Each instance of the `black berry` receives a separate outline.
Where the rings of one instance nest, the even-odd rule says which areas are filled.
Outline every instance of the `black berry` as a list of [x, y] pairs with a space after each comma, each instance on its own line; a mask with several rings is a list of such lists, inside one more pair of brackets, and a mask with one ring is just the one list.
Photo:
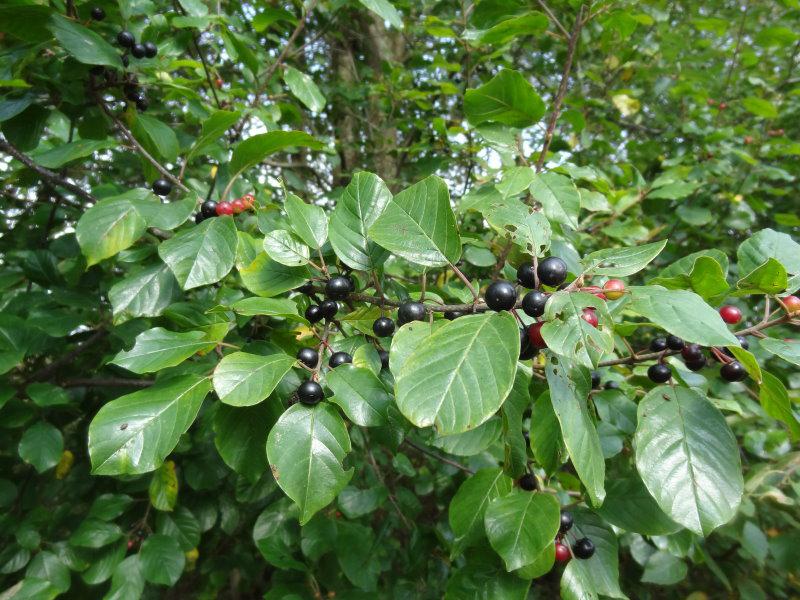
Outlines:
[[310, 368], [315, 368], [317, 365], [319, 357], [318, 352], [312, 348], [301, 348], [298, 352], [296, 356], [297, 359], [306, 366]]
[[389, 367], [389, 358], [390, 356], [388, 351], [384, 350], [379, 350], [378, 353], [381, 360], [381, 364], [383, 369], [388, 369]]
[[165, 179], [158, 179], [153, 182], [152, 187], [152, 191], [156, 194], [160, 196], [164, 196], [168, 195], [171, 191], [172, 187], [171, 183]]
[[390, 318], [386, 317], [381, 317], [376, 319], [372, 326], [373, 331], [377, 337], [386, 337], [392, 335], [395, 329], [394, 321]]
[[201, 206], [201, 213], [207, 218], [215, 217], [217, 215], [216, 211], [217, 207], [217, 202], [210, 200], [206, 200]]
[[305, 312], [305, 318], [312, 324], [320, 321], [323, 317], [322, 311], [320, 305], [310, 305]]
[[444, 317], [449, 320], [454, 320], [464, 315], [465, 314], [461, 311], [445, 311], [444, 313]]
[[591, 389], [599, 389], [601, 382], [601, 376], [600, 372], [596, 371], [591, 371]]
[[307, 381], [298, 386], [296, 393], [299, 401], [304, 404], [311, 405], [318, 404], [323, 399], [324, 395], [323, 389], [317, 382], [311, 381]]
[[538, 350], [531, 343], [526, 328], [520, 328], [520, 351], [519, 360], [528, 360], [533, 358], [537, 354]]
[[568, 511], [562, 511], [560, 517], [560, 526], [559, 530], [562, 534], [567, 532], [573, 527], [574, 521], [572, 513]]
[[609, 390], [615, 389], [619, 389], [619, 383], [615, 381], [607, 381], [604, 385], [604, 389]]
[[148, 58], [153, 58], [157, 55], [158, 51], [157, 47], [154, 43], [150, 42], [146, 42], [143, 44], [145, 52], [145, 56]]
[[[312, 281], [308, 281], [295, 289], [299, 292], [306, 295], [310, 295], [314, 293], [314, 289]], [[215, 210], [216, 212], [216, 205]]]
[[338, 311], [339, 307], [337, 302], [333, 300], [325, 300], [319, 305], [323, 318], [328, 320], [332, 320], [335, 316]]
[[131, 54], [134, 58], [139, 59], [146, 57], [146, 52], [145, 48], [143, 44], [134, 44], [131, 50]]
[[685, 365], [689, 370], [694, 371], [698, 371], [705, 367], [707, 363], [706, 358], [701, 356], [698, 360], [685, 361]]
[[747, 376], [747, 372], [741, 363], [734, 360], [722, 366], [720, 370], [720, 374], [723, 379], [729, 382], [738, 382], [744, 380]]
[[200, 212], [198, 212], [197, 214], [196, 212], [194, 219], [196, 224], [200, 224], [201, 222], [205, 220], [206, 217]]
[[547, 295], [539, 291], [530, 291], [523, 297], [521, 305], [522, 309], [528, 316], [535, 317], [539, 317], [543, 315], [545, 310], [545, 305], [548, 299]]
[[595, 547], [592, 541], [588, 538], [581, 538], [572, 545], [572, 552], [575, 557], [579, 559], [589, 559], [595, 554]]
[[653, 338], [650, 343], [649, 348], [652, 352], [659, 352], [663, 351], [667, 349], [667, 342], [666, 338], [660, 337], [657, 338]]
[[100, 7], [93, 7], [91, 11], [91, 16], [93, 20], [97, 21], [101, 21], [105, 19], [106, 15], [105, 11]]
[[670, 367], [667, 365], [660, 362], [649, 367], [647, 373], [650, 380], [656, 383], [666, 383], [671, 377], [672, 373]]
[[140, 92], [135, 95], [134, 99], [133, 99], [139, 112], [145, 112], [149, 107], [149, 102], [145, 94]]
[[535, 269], [531, 263], [523, 263], [517, 270], [517, 280], [519, 284], [526, 288], [532, 289], [536, 287]]
[[124, 67], [128, 67], [129, 65], [129, 58], [127, 54], [125, 54], [121, 56], [121, 61]]
[[697, 344], [687, 344], [681, 351], [681, 355], [685, 361], [696, 361], [700, 360], [703, 356], [702, 348]]
[[329, 368], [335, 368], [346, 363], [352, 363], [353, 358], [349, 353], [340, 351], [333, 353], [329, 361]]
[[135, 40], [134, 35], [127, 31], [122, 31], [117, 34], [116, 40], [119, 45], [125, 48], [132, 48], [135, 44]]
[[742, 348], [742, 349], [747, 350], [749, 349], [749, 343], [746, 336], [740, 335], [736, 336], [739, 341]]
[[527, 473], [518, 480], [518, 484], [520, 488], [526, 491], [535, 491], [537, 488], [537, 483], [536, 479], [534, 475], [530, 473]]
[[410, 322], [423, 320], [425, 316], [425, 308], [423, 304], [419, 302], [408, 302], [401, 305], [398, 310], [398, 321], [401, 326]]
[[325, 288], [325, 294], [327, 298], [334, 300], [342, 300], [346, 298], [348, 294], [352, 291], [353, 287], [352, 281], [348, 277], [340, 276], [336, 276], [327, 281]]
[[669, 335], [666, 339], [666, 344], [669, 349], [674, 351], [678, 351], [682, 350], [685, 344], [682, 339], [678, 337], [673, 335]]
[[561, 258], [555, 257], [548, 257], [539, 263], [537, 271], [539, 280], [546, 285], [553, 287], [557, 287], [565, 281], [567, 274], [567, 265]]
[[486, 291], [485, 296], [486, 303], [489, 308], [496, 311], [507, 310], [511, 310], [515, 305], [517, 297], [516, 290], [512, 284], [506, 281], [496, 281], [489, 285]]

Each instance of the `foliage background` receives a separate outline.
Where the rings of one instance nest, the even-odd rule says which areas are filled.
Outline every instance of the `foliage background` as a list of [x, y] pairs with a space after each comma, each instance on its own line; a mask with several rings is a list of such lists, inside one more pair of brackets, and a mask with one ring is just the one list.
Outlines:
[[[454, 539], [452, 500], [471, 472], [501, 467], [518, 477], [509, 455], [529, 431], [537, 473], [563, 504], [593, 505], [559, 440], [558, 423], [541, 411], [546, 386], [536, 377], [515, 389], [485, 438], [461, 450], [387, 412], [379, 427], [347, 426], [352, 452], [333, 461], [354, 474], [340, 495], [301, 527], [302, 514], [272, 479], [264, 449], [269, 430], [306, 374], [288, 363], [266, 401], [236, 409], [218, 400], [207, 376], [234, 345], [256, 355], [295, 354], [307, 298], [290, 290], [307, 279], [306, 269], [268, 261], [261, 240], [275, 230], [293, 231], [294, 248], [312, 245], [288, 210], [291, 193], [331, 215], [358, 171], [374, 172], [394, 195], [435, 174], [449, 190], [463, 246], [460, 268], [479, 287], [526, 261], [522, 246], [508, 244], [496, 198], [541, 201], [552, 238], [548, 253], [564, 257], [574, 275], [590, 252], [669, 241], [649, 267], [627, 278], [628, 284], [693, 290], [716, 308], [726, 298], [743, 309], [747, 326], [761, 322], [765, 298], [798, 288], [800, 247], [785, 234], [797, 235], [800, 9], [797, 2], [579, 2], [322, 0], [304, 4], [141, 0], [66, 4], [19, 1], [0, 4], [2, 235], [0, 239], [0, 466], [0, 575], [4, 598], [268, 597], [419, 598], [605, 596], [788, 598], [798, 594], [796, 404], [800, 382], [796, 345], [777, 353], [751, 339], [751, 349], [765, 373], [762, 383], [724, 384], [713, 368], [679, 377], [719, 409], [727, 424], [700, 436], [735, 434], [745, 483], [741, 504], [710, 536], [662, 527], [665, 514], [625, 505], [635, 454], [630, 409], [650, 388], [643, 366], [615, 365], [601, 371], [622, 388], [599, 393], [588, 422], [603, 445], [606, 490], [633, 521], [625, 528], [608, 499], [597, 515], [578, 508], [579, 524], [599, 542], [598, 558], [528, 581], [506, 570], [482, 532], [463, 554]], [[139, 474], [112, 463], [105, 474], [90, 459], [91, 422], [109, 402], [175, 375], [191, 389], [173, 404], [146, 447], [152, 454]], [[148, 96], [147, 112], [126, 101], [116, 34], [123, 27], [159, 46], [157, 58], [131, 61], [126, 72]], [[375, 273], [392, 301], [420, 296], [422, 266], [395, 256]], [[623, 301], [602, 321], [617, 356], [645, 348], [656, 330], [633, 326]], [[206, 221], [202, 239], [190, 217], [199, 201], [254, 192], [257, 212]], [[155, 327], [179, 334], [162, 344], [187, 347], [147, 367], [119, 359]], [[427, 297], [460, 304], [472, 298], [450, 269], [434, 267], [426, 275]], [[510, 109], [486, 118], [473, 91], [490, 82], [512, 96]], [[376, 313], [359, 313], [359, 301], [339, 312], [351, 339], [368, 330]], [[162, 170], [176, 182], [167, 207], [146, 191]], [[232, 303], [254, 294], [291, 301], [235, 311]], [[736, 285], [763, 261], [769, 266], [755, 285]], [[115, 434], [100, 419], [92, 453]], [[324, 405], [332, 427], [346, 428], [335, 404]], [[371, 270], [356, 269], [359, 291], [374, 285]], [[766, 333], [778, 340], [797, 334], [782, 322]], [[321, 251], [332, 269], [342, 254], [327, 243]], [[184, 251], [201, 274], [174, 265]], [[90, 21], [94, 6], [105, 9], [105, 21]], [[375, 367], [375, 355], [364, 349], [363, 365]], [[721, 481], [737, 479], [730, 469], [718, 469]], [[548, 468], [544, 450], [555, 452], [555, 468]], [[367, 193], [366, 178], [348, 192]], [[562, 186], [548, 197], [543, 182]]]

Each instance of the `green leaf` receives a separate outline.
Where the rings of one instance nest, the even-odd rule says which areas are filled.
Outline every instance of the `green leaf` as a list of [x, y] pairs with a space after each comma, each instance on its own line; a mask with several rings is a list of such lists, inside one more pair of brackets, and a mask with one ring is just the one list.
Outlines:
[[317, 150], [323, 147], [322, 143], [307, 133], [299, 131], [284, 131], [278, 130], [256, 135], [238, 143], [234, 149], [229, 167], [232, 180], [245, 170], [259, 163], [273, 153], [292, 147], [304, 147]]
[[554, 473], [561, 463], [560, 456], [563, 445], [559, 421], [552, 404], [549, 391], [545, 391], [535, 400], [530, 421], [530, 446], [536, 460], [545, 470], [549, 474]]
[[219, 140], [226, 131], [239, 121], [241, 114], [239, 111], [233, 111], [217, 110], [211, 114], [211, 116], [203, 122], [200, 136], [195, 141], [187, 154], [187, 160], [196, 155], [206, 148]]
[[578, 216], [581, 208], [579, 192], [571, 179], [563, 175], [552, 172], [538, 174], [530, 186], [530, 192], [534, 199], [542, 204], [546, 217], [552, 221], [564, 224], [574, 229], [578, 229]]
[[743, 107], [749, 112], [757, 116], [769, 119], [776, 119], [779, 115], [778, 111], [774, 105], [767, 100], [752, 96], [743, 99], [742, 102]]
[[633, 474], [629, 476], [609, 480], [606, 485], [606, 497], [604, 503], [597, 511], [600, 516], [611, 524], [624, 530], [650, 536], [661, 535], [666, 535], [677, 532], [681, 527], [664, 514], [637, 475]]
[[222, 404], [218, 406], [214, 416], [215, 445], [220, 455], [227, 465], [253, 482], [257, 481], [267, 469], [266, 442], [269, 431], [278, 419], [282, 407], [279, 402], [266, 402], [250, 407], [232, 407]]
[[160, 585], [171, 586], [175, 585], [183, 572], [185, 564], [185, 556], [177, 540], [162, 534], [152, 534], [142, 544], [139, 556], [141, 561], [142, 573], [147, 582]]
[[693, 390], [681, 387], [659, 386], [650, 391], [640, 403], [638, 410], [638, 424], [634, 442], [637, 469], [647, 489], [661, 508], [670, 518], [699, 535], [704, 536], [730, 520], [736, 514], [743, 492], [743, 485], [738, 445], [723, 416], [716, 407]]
[[27, 386], [25, 391], [28, 396], [36, 405], [41, 407], [60, 406], [66, 406], [72, 403], [72, 399], [66, 390], [55, 385], [44, 383], [32, 383]]
[[328, 236], [328, 221], [325, 212], [321, 207], [306, 203], [294, 194], [288, 194], [284, 205], [292, 230], [304, 243], [313, 248], [322, 248]]
[[444, 600], [482, 599], [487, 600], [525, 600], [528, 596], [528, 592], [531, 585], [530, 580], [519, 577], [515, 574], [505, 572], [501, 566], [483, 561], [477, 564], [473, 561], [474, 557], [470, 557], [470, 561], [463, 567], [456, 569], [451, 569], [451, 575], [448, 581]]
[[151, 505], [156, 509], [162, 511], [172, 511], [175, 507], [178, 497], [178, 482], [175, 464], [172, 460], [167, 460], [153, 473], [149, 488], [149, 497]]
[[145, 268], [119, 281], [110, 288], [108, 294], [116, 324], [132, 318], [139, 317], [157, 317], [171, 304], [178, 299], [180, 292], [179, 286], [170, 269], [165, 264], [157, 264]]
[[146, 221], [129, 199], [121, 196], [101, 200], [82, 214], [76, 227], [76, 237], [89, 266], [94, 265], [104, 259], [108, 258], [129, 247], [142, 236], [147, 226]]
[[665, 551], [659, 550], [650, 556], [644, 566], [644, 572], [641, 579], [642, 583], [650, 583], [658, 585], [673, 585], [683, 580], [687, 576], [688, 569], [686, 563]]
[[762, 373], [758, 361], [752, 353], [738, 346], [730, 346], [729, 348], [735, 359], [739, 361], [744, 367], [750, 377], [758, 383], [762, 383]]
[[288, 231], [282, 230], [274, 230], [266, 233], [263, 244], [264, 248], [269, 257], [281, 264], [289, 266], [300, 266], [308, 264], [310, 255], [309, 248], [298, 241]]
[[557, 499], [549, 494], [518, 491], [508, 495], [496, 498], [489, 503], [484, 518], [486, 533], [492, 547], [504, 561], [507, 571], [512, 571], [535, 561], [548, 545], [552, 545], [560, 525], [560, 507]]
[[307, 323], [306, 319], [298, 314], [298, 307], [294, 300], [286, 298], [271, 298], [249, 297], [236, 302], [230, 307], [238, 314], [248, 316], [255, 316], [257, 315], [281, 318]]
[[211, 385], [209, 378], [192, 375], [185, 375], [160, 382], [149, 388], [123, 396], [104, 405], [89, 425], [88, 443], [93, 475], [103, 475], [142, 474], [156, 469], [177, 444], [180, 437], [192, 424]]
[[157, 533], [161, 533], [176, 539], [179, 543], [183, 551], [187, 552], [197, 547], [200, 541], [201, 533], [201, 525], [193, 513], [183, 506], [179, 506], [173, 513], [166, 513], [162, 512], [157, 515]]
[[283, 414], [270, 432], [267, 442], [267, 455], [273, 475], [279, 486], [300, 508], [300, 523], [305, 525], [318, 510], [329, 504], [349, 481], [353, 474], [353, 469], [344, 470], [342, 462], [351, 449], [350, 439], [345, 424], [334, 407], [326, 402], [311, 407], [296, 403]]
[[589, 537], [595, 545], [595, 554], [588, 560], [571, 560], [564, 571], [561, 580], [561, 597], [565, 600], [585, 600], [599, 596], [626, 599], [619, 586], [619, 567], [617, 535], [595, 514], [585, 509], [577, 508], [572, 510], [574, 521], [572, 531], [575, 538]]
[[481, 44], [504, 44], [518, 37], [538, 34], [546, 30], [549, 22], [547, 18], [543, 13], [536, 11], [531, 11], [530, 13], [502, 21], [489, 29], [480, 33], [478, 40]]
[[511, 237], [512, 241], [524, 249], [529, 254], [539, 256], [550, 246], [551, 232], [550, 223], [541, 211], [536, 211], [527, 204], [515, 198], [502, 199], [498, 194], [492, 194], [478, 208], [493, 228]]
[[138, 374], [158, 371], [165, 368], [178, 365], [196, 353], [210, 350], [215, 346], [215, 342], [207, 340], [205, 332], [200, 331], [172, 332], [160, 327], [156, 327], [143, 332], [138, 335], [132, 349], [128, 351], [122, 351], [113, 359], [112, 363]]
[[310, 76], [292, 67], [284, 67], [283, 78], [290, 90], [292, 94], [296, 97], [313, 112], [319, 112], [325, 107], [326, 99]]
[[800, 366], [800, 343], [796, 340], [784, 340], [773, 338], [764, 338], [759, 341], [760, 348], [797, 366]]
[[587, 255], [582, 261], [584, 274], [604, 275], [615, 277], [629, 276], [642, 270], [659, 255], [667, 243], [666, 239], [661, 241], [639, 246], [619, 249], [615, 248], [609, 248], [600, 250]]
[[401, 14], [397, 10], [388, 0], [359, 0], [363, 6], [375, 13], [385, 21], [389, 22], [390, 25], [398, 30], [403, 29], [403, 23]]
[[81, 63], [93, 65], [104, 65], [122, 70], [122, 64], [118, 52], [99, 35], [95, 32], [81, 25], [58, 14], [51, 14], [47, 27], [53, 34], [66, 51]]
[[180, 200], [163, 203], [156, 198], [151, 192], [146, 191], [146, 201], [133, 202], [137, 209], [146, 220], [148, 226], [170, 231], [175, 229], [187, 221], [199, 203], [199, 197], [191, 194]]
[[90, 156], [96, 152], [114, 146], [114, 142], [107, 140], [80, 140], [73, 142], [59, 145], [53, 148], [42, 151], [38, 150], [30, 154], [36, 163], [49, 169], [57, 169], [73, 161]]
[[110, 588], [102, 600], [138, 600], [143, 594], [145, 585], [140, 556], [137, 554], [129, 556], [119, 563], [114, 570]]
[[707, 346], [740, 345], [734, 335], [730, 332], [718, 313], [693, 292], [682, 290], [668, 290], [660, 286], [651, 286], [642, 287], [630, 287], [631, 301], [627, 308], [633, 312], [637, 313], [671, 333], [689, 342]]
[[64, 445], [62, 434], [58, 429], [46, 422], [39, 422], [25, 430], [19, 443], [18, 452], [21, 459], [35, 468], [38, 473], [43, 473], [57, 465], [61, 457]]
[[296, 362], [294, 358], [282, 353], [263, 356], [241, 352], [235, 352], [224, 357], [218, 364], [214, 371], [213, 378], [214, 389], [222, 402], [234, 406], [249, 406], [260, 403], [269, 396], [284, 376], [289, 372]]
[[372, 241], [368, 241], [368, 231], [391, 200], [392, 196], [386, 184], [375, 174], [364, 172], [357, 172], [338, 199], [330, 220], [330, 242], [337, 256], [351, 268], [359, 270], [373, 270], [383, 264], [389, 253]]
[[329, 400], [338, 405], [352, 422], [358, 425], [367, 427], [385, 425], [388, 421], [387, 409], [392, 403], [392, 398], [386, 391], [382, 383], [370, 370], [349, 364], [344, 364], [328, 372], [326, 379], [327, 386], [333, 391], [334, 396]]
[[89, 518], [82, 521], [78, 527], [72, 534], [69, 539], [70, 545], [78, 547], [91, 548], [100, 548], [108, 545], [118, 540], [123, 537], [122, 529], [116, 524], [92, 518]]
[[[600, 301], [592, 294], [581, 292], [555, 292], [547, 302], [545, 316], [546, 322], [540, 332], [551, 351], [590, 368], [596, 366], [603, 355], [612, 351], [614, 347], [613, 335], [607, 326], [612, 322], [605, 303]], [[601, 328], [595, 328], [582, 318], [583, 310], [588, 307], [595, 307]]]
[[504, 69], [488, 82], [479, 88], [467, 90], [464, 97], [464, 112], [471, 125], [478, 125], [489, 122], [499, 123], [517, 128], [524, 128], [537, 123], [545, 114], [545, 104], [522, 74], [516, 70]]
[[776, 294], [786, 291], [788, 284], [788, 278], [786, 270], [783, 265], [774, 258], [770, 257], [765, 263], [759, 266], [737, 282], [737, 287], [740, 293], [745, 294]]
[[258, 517], [253, 528], [253, 539], [262, 556], [271, 564], [282, 569], [294, 569], [302, 571], [306, 570], [305, 564], [295, 559], [292, 555], [299, 541], [299, 528], [296, 521], [296, 511], [288, 505], [288, 501], [282, 499], [266, 508]]
[[431, 176], [406, 189], [389, 200], [384, 209], [369, 229], [370, 238], [388, 250], [414, 263], [425, 266], [442, 266], [456, 263], [461, 255], [461, 242], [456, 225], [455, 216], [450, 205], [449, 193], [445, 182], [437, 176]]
[[441, 327], [422, 341], [411, 356], [404, 362], [396, 380], [396, 402], [402, 414], [419, 428], [434, 425], [439, 433], [444, 435], [463, 432], [480, 425], [498, 410], [513, 386], [519, 352], [519, 331], [515, 320], [509, 312], [464, 316]]
[[782, 264], [790, 275], [800, 273], [800, 245], [787, 234], [778, 232], [771, 229], [765, 229], [758, 232], [741, 244], [737, 251], [737, 256], [740, 273], [750, 273], [766, 262], [769, 258], [773, 258]]
[[335, 552], [339, 566], [349, 581], [359, 588], [367, 592], [376, 592], [378, 579], [382, 567], [373, 549], [375, 545], [375, 536], [371, 528], [358, 523], [344, 521], [337, 523], [336, 530]]
[[714, 258], [707, 256], [700, 256], [696, 260], [688, 276], [689, 283], [689, 287], [704, 299], [708, 299], [725, 294], [729, 288], [722, 266]]
[[32, 578], [46, 581], [59, 592], [64, 593], [69, 590], [71, 583], [70, 571], [68, 566], [54, 553], [46, 551], [40, 551], [32, 560], [28, 566], [25, 574], [26, 578]]
[[565, 446], [579, 477], [586, 488], [593, 504], [601, 505], [605, 496], [604, 484], [605, 474], [605, 465], [599, 436], [587, 405], [587, 400], [590, 384], [584, 370], [571, 366], [568, 360], [549, 361], [546, 367], [546, 376], [550, 391], [550, 401], [554, 412], [559, 422]]
[[451, 555], [454, 557], [462, 553], [463, 549], [473, 544], [484, 536], [484, 516], [488, 505], [495, 499], [506, 495], [512, 491], [513, 481], [498, 468], [486, 468], [478, 471], [464, 481], [451, 499], [448, 513], [450, 526], [455, 538]]
[[232, 218], [226, 216], [206, 220], [198, 225], [183, 231], [158, 245], [158, 253], [162, 260], [169, 266], [182, 288], [186, 290], [217, 282], [228, 274], [234, 264], [237, 244], [236, 228]]
[[502, 421], [499, 416], [494, 416], [477, 427], [462, 433], [443, 436], [435, 436], [431, 443], [435, 446], [442, 449], [449, 454], [460, 456], [471, 456], [482, 452], [499, 439], [503, 428]]
[[260, 296], [271, 297], [295, 288], [306, 282], [310, 276], [310, 270], [306, 267], [290, 267], [279, 263], [273, 260], [265, 253], [261, 253], [247, 266], [239, 269], [243, 284], [250, 291]]
[[793, 441], [800, 439], [800, 423], [795, 413], [787, 390], [781, 380], [768, 372], [762, 371], [763, 380], [759, 390], [759, 400], [765, 412], [770, 416], [781, 421], [788, 426]]
[[131, 130], [136, 138], [144, 147], [162, 158], [168, 162], [175, 162], [179, 151], [179, 146], [176, 134], [173, 128], [159, 120], [153, 117], [141, 113], [137, 113], [131, 124]]

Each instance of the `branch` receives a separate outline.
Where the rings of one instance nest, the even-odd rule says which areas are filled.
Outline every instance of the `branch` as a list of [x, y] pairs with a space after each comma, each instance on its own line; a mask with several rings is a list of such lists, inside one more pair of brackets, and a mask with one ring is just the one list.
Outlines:
[[53, 362], [32, 374], [27, 380], [30, 381], [45, 380], [57, 370], [61, 367], [70, 363], [78, 356], [102, 340], [108, 335], [108, 331], [101, 328], [96, 331], [93, 335], [76, 345], [74, 349]]
[[[71, 192], [86, 201], [93, 204], [97, 201], [95, 197], [78, 186], [62, 177], [57, 173], [39, 165], [4, 138], [0, 138], [0, 149], [8, 154], [37, 174], [43, 179], [55, 185], [57, 185]], [[84, 208], [81, 203], [65, 198], [65, 201], [72, 206], [78, 208]]]
[[447, 464], [465, 472], [471, 475], [474, 474], [474, 471], [462, 464], [442, 456], [406, 438], [403, 443], [413, 448], [419, 452], [435, 459], [445, 464]]
[[60, 384], [63, 387], [134, 387], [145, 388], [154, 384], [155, 380], [145, 379], [141, 380], [120, 378], [99, 378], [95, 379], [89, 378], [77, 378], [64, 381]]
[[563, 101], [566, 94], [571, 70], [576, 50], [580, 32], [585, 22], [583, 16], [586, 5], [582, 5], [576, 18], [572, 32], [569, 37], [567, 56], [565, 61], [559, 86], [555, 99], [545, 135], [544, 143], [535, 167], [537, 173], [541, 171], [548, 151], [550, 146]]
[[543, 0], [538, 0], [539, 4], [550, 19], [562, 33], [565, 38], [569, 38], [570, 34], [555, 15], [546, 4]]

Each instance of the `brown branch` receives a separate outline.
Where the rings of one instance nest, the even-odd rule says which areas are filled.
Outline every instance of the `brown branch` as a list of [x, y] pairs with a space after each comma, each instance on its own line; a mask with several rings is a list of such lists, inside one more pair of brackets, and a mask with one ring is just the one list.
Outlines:
[[69, 364], [78, 356], [105, 338], [108, 334], [107, 330], [101, 328], [94, 332], [94, 334], [82, 342], [78, 343], [74, 349], [48, 365], [40, 369], [27, 378], [27, 381], [45, 380], [57, 370], [61, 367]]
[[442, 456], [430, 450], [425, 447], [414, 442], [407, 438], [402, 442], [421, 453], [431, 457], [445, 464], [452, 466], [469, 474], [474, 474], [474, 471], [462, 464]]
[[570, 34], [555, 15], [546, 4], [543, 0], [538, 0], [539, 4], [550, 19], [562, 33], [566, 39], [570, 38]]
[[77, 378], [63, 381], [60, 385], [63, 387], [134, 387], [145, 388], [153, 385], [156, 381], [149, 379], [136, 379], [114, 378]]
[[402, 511], [392, 491], [391, 491], [386, 483], [371, 449], [367, 429], [362, 427], [361, 430], [363, 434], [365, 449], [367, 454], [368, 460], [373, 472], [378, 480], [386, 489], [388, 494], [388, 498], [401, 520], [407, 529], [412, 530], [413, 526], [412, 525]]

